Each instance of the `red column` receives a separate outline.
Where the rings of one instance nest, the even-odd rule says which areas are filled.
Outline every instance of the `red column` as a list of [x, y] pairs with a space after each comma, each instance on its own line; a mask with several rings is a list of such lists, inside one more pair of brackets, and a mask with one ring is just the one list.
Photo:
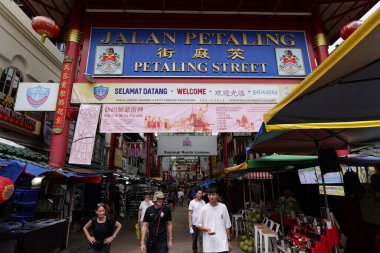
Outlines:
[[150, 165], [151, 153], [151, 135], [153, 135], [149, 133], [147, 134], [146, 135], [146, 143], [147, 147], [146, 162], [146, 175], [149, 179], [150, 175], [150, 167], [151, 163]]
[[56, 108], [56, 112], [53, 124], [53, 133], [51, 144], [51, 149], [49, 159], [49, 166], [61, 168], [65, 166], [67, 146], [69, 133], [70, 121], [66, 118], [67, 114], [67, 109], [70, 104], [72, 85], [75, 80], [80, 44], [83, 42], [83, 36], [81, 32], [81, 13], [82, 9], [78, 1], [74, 1], [74, 5], [70, 29], [68, 33], [68, 39], [66, 45], [66, 51], [61, 75], [59, 92], [57, 105]]
[[321, 20], [319, 11], [315, 10], [312, 14], [313, 37], [313, 45], [316, 55], [316, 57], [318, 65], [322, 63], [329, 55], [328, 50], [328, 39], [326, 35], [325, 34], [324, 28]]

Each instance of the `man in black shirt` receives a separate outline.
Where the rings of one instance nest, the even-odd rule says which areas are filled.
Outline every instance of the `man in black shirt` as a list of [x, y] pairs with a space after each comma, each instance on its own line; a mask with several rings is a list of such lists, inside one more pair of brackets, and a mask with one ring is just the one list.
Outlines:
[[[164, 200], [165, 196], [161, 191], [156, 191], [153, 198], [154, 205], [147, 208], [144, 216], [143, 223], [141, 239], [141, 247], [140, 245], [141, 252], [145, 252], [145, 247], [147, 253], [168, 253], [172, 248], [173, 235], [172, 232], [172, 221], [171, 212], [169, 207], [163, 205]], [[146, 248], [144, 243], [147, 231], [149, 231], [147, 241], [146, 239]]]

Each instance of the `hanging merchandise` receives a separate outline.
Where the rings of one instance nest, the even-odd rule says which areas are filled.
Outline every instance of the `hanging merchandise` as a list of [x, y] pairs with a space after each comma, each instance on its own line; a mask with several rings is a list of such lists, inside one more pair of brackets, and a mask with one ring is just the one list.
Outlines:
[[120, 220], [126, 217], [127, 210], [126, 212], [127, 207], [127, 203], [125, 185], [125, 181], [121, 180], [119, 180], [117, 184], [115, 186], [115, 197], [116, 199], [115, 206], [117, 214]]
[[9, 199], [10, 199], [13, 194], [14, 190], [14, 186], [12, 181], [9, 179], [5, 177], [1, 177], [0, 175], [0, 204], [4, 203], [5, 202]]

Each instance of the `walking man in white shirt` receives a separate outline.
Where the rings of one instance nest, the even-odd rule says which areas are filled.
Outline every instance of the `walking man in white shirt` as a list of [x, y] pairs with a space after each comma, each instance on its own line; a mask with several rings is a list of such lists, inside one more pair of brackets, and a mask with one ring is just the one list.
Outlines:
[[190, 233], [192, 234], [192, 240], [193, 238], [192, 247], [193, 253], [197, 253], [198, 247], [198, 240], [199, 238], [200, 251], [198, 252], [202, 252], [202, 238], [201, 234], [196, 225], [197, 219], [198, 219], [201, 208], [205, 205], [205, 203], [202, 199], [202, 194], [203, 194], [202, 190], [197, 190], [196, 194], [194, 199], [190, 201], [188, 211], [189, 209], [189, 213], [188, 216]]
[[231, 227], [231, 223], [228, 211], [226, 206], [218, 201], [219, 193], [217, 187], [210, 187], [207, 192], [208, 192], [209, 203], [204, 206], [201, 210], [197, 222], [197, 226], [200, 231], [202, 231], [203, 241], [203, 252], [223, 253], [228, 252], [232, 250], [231, 237], [230, 229]]
[[177, 194], [178, 196], [178, 201], [179, 205], [183, 206], [184, 194], [183, 190], [181, 189], [180, 189]]
[[147, 191], [144, 195], [144, 200], [140, 203], [138, 215], [138, 222], [140, 225], [140, 229], [142, 229], [143, 224], [143, 220], [145, 213], [146, 209], [150, 206], [154, 205], [154, 204], [151, 199], [150, 193], [148, 192]]

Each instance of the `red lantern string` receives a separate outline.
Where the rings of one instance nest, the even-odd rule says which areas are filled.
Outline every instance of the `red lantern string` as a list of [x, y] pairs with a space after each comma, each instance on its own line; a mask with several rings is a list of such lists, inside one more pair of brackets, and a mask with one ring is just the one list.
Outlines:
[[356, 31], [359, 26], [364, 22], [360, 20], [356, 20], [349, 23], [342, 27], [342, 29], [340, 31], [340, 37], [345, 40], [355, 31]]
[[60, 29], [58, 25], [57, 25], [55, 21], [48, 17], [42, 16], [37, 16], [32, 19], [32, 26], [35, 31], [42, 36], [41, 39], [42, 43], [44, 43], [46, 38], [46, 37], [51, 38], [57, 37], [60, 33]]

